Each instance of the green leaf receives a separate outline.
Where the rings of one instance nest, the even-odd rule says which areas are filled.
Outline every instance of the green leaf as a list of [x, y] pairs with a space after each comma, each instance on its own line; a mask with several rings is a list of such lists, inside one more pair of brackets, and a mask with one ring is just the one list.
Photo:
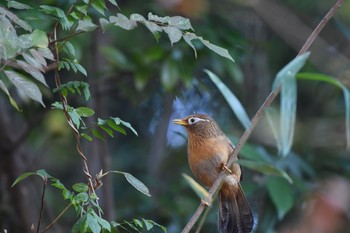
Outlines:
[[117, 171], [109, 171], [112, 173], [123, 174], [127, 181], [136, 189], [145, 195], [151, 197], [151, 195], [148, 188], [138, 179], [129, 173], [125, 172]]
[[87, 232], [88, 225], [87, 224], [87, 216], [86, 214], [79, 218], [79, 219], [73, 226], [71, 232], [72, 233], [83, 233]]
[[206, 72], [212, 81], [217, 87], [220, 91], [224, 97], [234, 113], [240, 122], [244, 127], [246, 130], [250, 125], [250, 120], [244, 108], [238, 99], [220, 79], [220, 78], [210, 71], [205, 69], [204, 71]]
[[318, 81], [322, 81], [333, 85], [338, 87], [342, 89], [344, 97], [345, 111], [345, 128], [346, 132], [347, 150], [350, 150], [350, 93], [349, 89], [338, 80], [329, 76], [323, 74], [309, 73], [301, 73], [297, 74], [297, 79], [300, 79]]
[[82, 203], [84, 203], [88, 201], [89, 199], [89, 197], [87, 193], [85, 192], [82, 192], [78, 193], [78, 194], [74, 196], [74, 201], [79, 204]]
[[14, 85], [18, 90], [26, 96], [41, 104], [44, 108], [45, 106], [42, 100], [42, 95], [40, 90], [35, 83], [30, 80], [23, 75], [14, 71], [5, 71], [5, 73], [9, 79]]
[[102, 228], [102, 229], [106, 229], [109, 232], [111, 232], [111, 224], [107, 221], [104, 219], [103, 219], [100, 217], [94, 212], [92, 212], [93, 215], [99, 224]]
[[269, 195], [277, 210], [279, 220], [280, 219], [281, 220], [285, 215], [292, 207], [294, 203], [293, 194], [290, 184], [288, 183], [283, 179], [277, 177], [269, 176], [266, 184]]
[[199, 40], [208, 48], [217, 54], [230, 60], [233, 62], [234, 62], [234, 60], [228, 52], [228, 50], [218, 46], [210, 43], [208, 40], [204, 40], [202, 37], [198, 37]]
[[87, 192], [89, 188], [88, 187], [85, 183], [77, 183], [72, 185], [73, 190], [80, 193], [81, 192]]
[[133, 128], [129, 122], [124, 121], [117, 117], [116, 118], [112, 118], [113, 120], [117, 122], [120, 121], [121, 124], [128, 128], [137, 136], [138, 136], [138, 135], [137, 131]]
[[32, 40], [33, 46], [41, 48], [47, 48], [48, 46], [49, 41], [48, 40], [47, 34], [43, 31], [36, 29], [35, 29], [32, 34], [33, 34]]
[[278, 138], [281, 150], [283, 150], [279, 152], [285, 157], [290, 151], [292, 146], [293, 141], [296, 113], [297, 90], [295, 77], [297, 73], [304, 65], [306, 61], [310, 55], [309, 52], [302, 55], [298, 56], [289, 63], [277, 73], [275, 80], [273, 84], [273, 90], [276, 90], [281, 85], [281, 96], [280, 109], [281, 113], [280, 120], [280, 134]]
[[93, 138], [89, 135], [86, 133], [81, 133], [81, 137], [82, 137], [89, 141], [89, 142], [93, 141]]
[[152, 229], [154, 225], [153, 225], [152, 221], [146, 220], [147, 219], [142, 219], [145, 225], [147, 231], [151, 230]]
[[117, 12], [117, 16], [110, 16], [109, 21], [115, 25], [120, 27], [126, 30], [130, 30], [136, 27], [137, 25], [135, 21], [131, 20], [128, 19], [125, 15], [118, 13]]
[[125, 129], [124, 129], [118, 125], [116, 124], [114, 120], [110, 119], [111, 120], [107, 120], [107, 122], [108, 126], [112, 128], [112, 129], [125, 135], [126, 135], [126, 133]]
[[90, 21], [92, 20], [79, 20], [78, 23], [78, 27], [77, 25], [76, 31], [86, 31], [84, 32], [94, 31], [97, 27], [97, 25], [92, 22]]
[[59, 189], [63, 190], [67, 190], [64, 185], [60, 182], [61, 181], [55, 178], [51, 178], [52, 183], [52, 187], [53, 186]]
[[68, 53], [74, 57], [76, 56], [76, 53], [75, 48], [71, 42], [70, 41], [66, 41], [64, 45], [64, 47]]
[[89, 117], [95, 114], [94, 110], [90, 108], [86, 107], [79, 107], [75, 109], [77, 113], [78, 113], [80, 117]]
[[30, 176], [35, 175], [37, 174], [34, 172], [28, 172], [21, 174], [14, 182], [11, 186], [12, 187], [13, 187], [18, 183]]
[[108, 128], [104, 125], [99, 125], [99, 127], [105, 131], [110, 137], [114, 137], [114, 135], [113, 130], [112, 130]]
[[64, 30], [69, 30], [73, 24], [74, 23], [70, 22], [66, 16], [64, 11], [57, 7], [54, 7], [46, 5], [42, 5], [39, 7], [43, 10], [42, 11], [46, 13], [54, 16], [58, 18], [61, 25]]
[[250, 169], [254, 170], [270, 175], [279, 176], [283, 178], [290, 183], [293, 183], [293, 181], [289, 175], [284, 171], [267, 163], [260, 161], [255, 161], [239, 159], [237, 163], [241, 164], [241, 165]]
[[102, 135], [97, 129], [93, 129], [92, 131], [93, 135], [103, 141], [105, 141], [104, 137]]
[[167, 33], [171, 43], [172, 46], [173, 44], [178, 42], [182, 37], [182, 31], [175, 27], [170, 26], [166, 26], [161, 28], [163, 29], [165, 33]]
[[88, 213], [87, 216], [87, 224], [88, 226], [92, 232], [93, 233], [100, 233], [101, 231], [101, 227], [98, 223], [94, 216], [92, 214]]
[[93, 2], [92, 0], [92, 5], [94, 9], [98, 11], [100, 14], [105, 15], [104, 10], [107, 9], [105, 3], [105, 1], [103, 0], [94, 0]]
[[210, 203], [208, 204], [212, 203], [212, 200], [208, 200], [208, 198], [209, 194], [207, 190], [203, 187], [191, 177], [185, 174], [182, 174], [182, 175], [185, 179], [185, 180], [196, 194], [197, 194], [200, 199], [206, 201]]
[[148, 188], [139, 180], [135, 177], [129, 173], [123, 172], [124, 175], [127, 181], [135, 188], [139, 191], [147, 196], [151, 197], [151, 195]]
[[21, 111], [20, 110], [16, 102], [12, 97], [9, 92], [6, 86], [3, 82], [4, 81], [0, 80], [0, 89], [2, 89], [8, 97], [11, 104], [17, 111]]
[[64, 189], [66, 190], [62, 190], [62, 195], [64, 200], [68, 200], [69, 199], [73, 196], [72, 192], [69, 192], [71, 191]]
[[16, 1], [8, 1], [8, 8], [12, 8], [20, 10], [26, 10], [31, 9], [33, 8], [28, 5], [21, 3], [20, 3]]

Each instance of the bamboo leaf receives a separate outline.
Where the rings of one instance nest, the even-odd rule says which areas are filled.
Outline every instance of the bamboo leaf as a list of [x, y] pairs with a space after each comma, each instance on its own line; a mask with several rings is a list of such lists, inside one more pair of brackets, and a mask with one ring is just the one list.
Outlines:
[[220, 79], [220, 78], [210, 71], [208, 70], [204, 70], [208, 75], [212, 81], [217, 87], [220, 91], [221, 93], [224, 97], [234, 113], [240, 122], [244, 127], [246, 129], [248, 128], [250, 124], [250, 120], [245, 110], [240, 102], [237, 98], [228, 88]]

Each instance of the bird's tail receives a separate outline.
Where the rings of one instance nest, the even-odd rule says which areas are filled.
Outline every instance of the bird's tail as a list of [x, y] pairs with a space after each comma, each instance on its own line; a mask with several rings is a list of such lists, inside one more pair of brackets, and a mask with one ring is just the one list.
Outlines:
[[245, 197], [245, 196], [241, 187], [238, 182], [238, 184], [233, 191], [228, 192], [228, 190], [223, 190], [219, 192], [218, 201], [219, 199], [219, 215], [218, 226], [221, 233], [251, 233], [254, 223], [253, 216], [248, 202]]

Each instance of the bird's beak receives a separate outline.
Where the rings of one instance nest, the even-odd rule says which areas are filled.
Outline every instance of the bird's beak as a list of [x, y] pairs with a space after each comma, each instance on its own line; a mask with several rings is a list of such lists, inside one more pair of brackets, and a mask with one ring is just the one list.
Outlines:
[[187, 125], [187, 121], [183, 119], [174, 119], [173, 122], [175, 124], [186, 126]]

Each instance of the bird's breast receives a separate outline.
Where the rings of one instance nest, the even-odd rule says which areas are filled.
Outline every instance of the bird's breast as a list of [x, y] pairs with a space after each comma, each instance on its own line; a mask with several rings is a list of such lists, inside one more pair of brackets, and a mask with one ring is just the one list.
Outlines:
[[194, 138], [189, 138], [188, 147], [188, 158], [190, 167], [192, 172], [198, 180], [206, 186], [211, 186], [216, 179], [221, 170], [223, 164], [227, 162], [229, 155], [233, 150], [228, 139], [224, 136], [218, 136], [220, 137], [201, 139], [201, 140]]

